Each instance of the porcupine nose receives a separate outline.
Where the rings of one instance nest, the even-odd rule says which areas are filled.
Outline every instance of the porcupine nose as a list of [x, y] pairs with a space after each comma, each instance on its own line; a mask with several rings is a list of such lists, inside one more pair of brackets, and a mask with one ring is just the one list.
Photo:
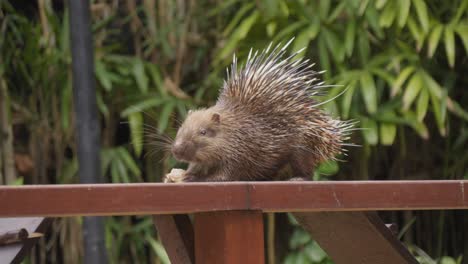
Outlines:
[[182, 142], [175, 142], [172, 148], [172, 152], [175, 158], [178, 159], [182, 158], [184, 154], [186, 147]]

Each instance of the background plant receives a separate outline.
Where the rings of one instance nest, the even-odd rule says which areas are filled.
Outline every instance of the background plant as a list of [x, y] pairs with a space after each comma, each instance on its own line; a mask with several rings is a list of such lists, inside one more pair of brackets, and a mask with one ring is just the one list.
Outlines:
[[[468, 1], [379, 0], [309, 1], [302, 0], [218, 1], [166, 1], [162, 0], [126, 1], [96, 1], [92, 3], [93, 29], [98, 102], [102, 121], [102, 176], [109, 182], [155, 182], [175, 164], [152, 138], [159, 133], [174, 135], [178, 120], [182, 120], [189, 108], [208, 105], [214, 102], [233, 53], [243, 60], [250, 48], [262, 49], [271, 42], [284, 42], [295, 36], [291, 51], [306, 47], [306, 51], [298, 55], [318, 63], [316, 69], [326, 69], [323, 77], [327, 83], [344, 85], [329, 89], [328, 99], [336, 96], [346, 88], [345, 93], [325, 106], [328, 111], [345, 119], [358, 119], [363, 129], [354, 133], [352, 141], [363, 146], [350, 149], [345, 163], [329, 162], [321, 165], [314, 174], [314, 180], [433, 179], [468, 179], [468, 94], [465, 90], [468, 83]], [[13, 135], [12, 141], [1, 140], [0, 184], [63, 183], [77, 183], [70, 64], [68, 12], [63, 1], [38, 0], [38, 2], [0, 1], [0, 104], [1, 128]], [[382, 217], [387, 221], [400, 224], [402, 238], [423, 263], [467, 263], [468, 247], [467, 215], [464, 211], [426, 212], [383, 212]], [[155, 236], [150, 218], [141, 217], [108, 217], [106, 230], [109, 254], [113, 262], [167, 263], [167, 257]], [[269, 243], [269, 259], [287, 263], [331, 263], [328, 258], [314, 241], [285, 215], [268, 216], [268, 224], [276, 223], [276, 231], [267, 233], [270, 239], [275, 234], [276, 248]], [[30, 262], [78, 263], [81, 251], [80, 218], [57, 219], [49, 235]]]

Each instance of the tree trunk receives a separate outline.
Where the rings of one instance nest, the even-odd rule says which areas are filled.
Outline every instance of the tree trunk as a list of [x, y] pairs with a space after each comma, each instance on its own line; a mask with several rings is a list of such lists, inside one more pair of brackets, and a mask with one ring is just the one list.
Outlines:
[[9, 112], [9, 101], [8, 92], [5, 80], [0, 76], [0, 149], [2, 160], [2, 162], [0, 162], [3, 166], [4, 184], [12, 184], [16, 180], [14, 160], [13, 137], [12, 129], [12, 125], [10, 121]]

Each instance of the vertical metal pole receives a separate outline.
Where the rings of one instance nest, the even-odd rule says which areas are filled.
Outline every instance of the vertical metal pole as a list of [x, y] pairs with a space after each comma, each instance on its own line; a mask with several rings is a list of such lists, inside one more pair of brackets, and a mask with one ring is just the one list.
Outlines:
[[[69, 0], [72, 59], [73, 84], [74, 96], [74, 106], [76, 117], [76, 122], [78, 147], [79, 174], [81, 183], [96, 183], [100, 182], [100, 161], [99, 157], [100, 145], [100, 128], [96, 100], [94, 72], [93, 49], [89, 2], [88, 0]], [[98, 264], [107, 263], [107, 257], [105, 245], [104, 226], [103, 219], [98, 217], [84, 217], [83, 222], [84, 254], [84, 263], [89, 264]]]

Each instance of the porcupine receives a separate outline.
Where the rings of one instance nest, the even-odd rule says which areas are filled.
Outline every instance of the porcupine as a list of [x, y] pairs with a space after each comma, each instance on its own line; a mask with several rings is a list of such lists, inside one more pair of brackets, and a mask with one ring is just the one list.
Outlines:
[[238, 69], [238, 63], [235, 54], [231, 67], [215, 105], [209, 108], [191, 111], [179, 129], [171, 149], [173, 155], [177, 160], [189, 163], [188, 170], [174, 169], [165, 177], [165, 182], [218, 181], [254, 181], [278, 179], [278, 172], [286, 166], [290, 166], [291, 176], [295, 179], [308, 179], [317, 164], [325, 160], [334, 159], [336, 155], [342, 153], [345, 142], [348, 138], [353, 122], [334, 119], [317, 107], [321, 104], [312, 98], [321, 95], [324, 88], [329, 87], [318, 79], [319, 72], [312, 70], [313, 65], [307, 60], [293, 60], [298, 52], [286, 57], [286, 49], [292, 40], [283, 46], [278, 45], [270, 52], [271, 44], [260, 53], [250, 51], [246, 64]]

